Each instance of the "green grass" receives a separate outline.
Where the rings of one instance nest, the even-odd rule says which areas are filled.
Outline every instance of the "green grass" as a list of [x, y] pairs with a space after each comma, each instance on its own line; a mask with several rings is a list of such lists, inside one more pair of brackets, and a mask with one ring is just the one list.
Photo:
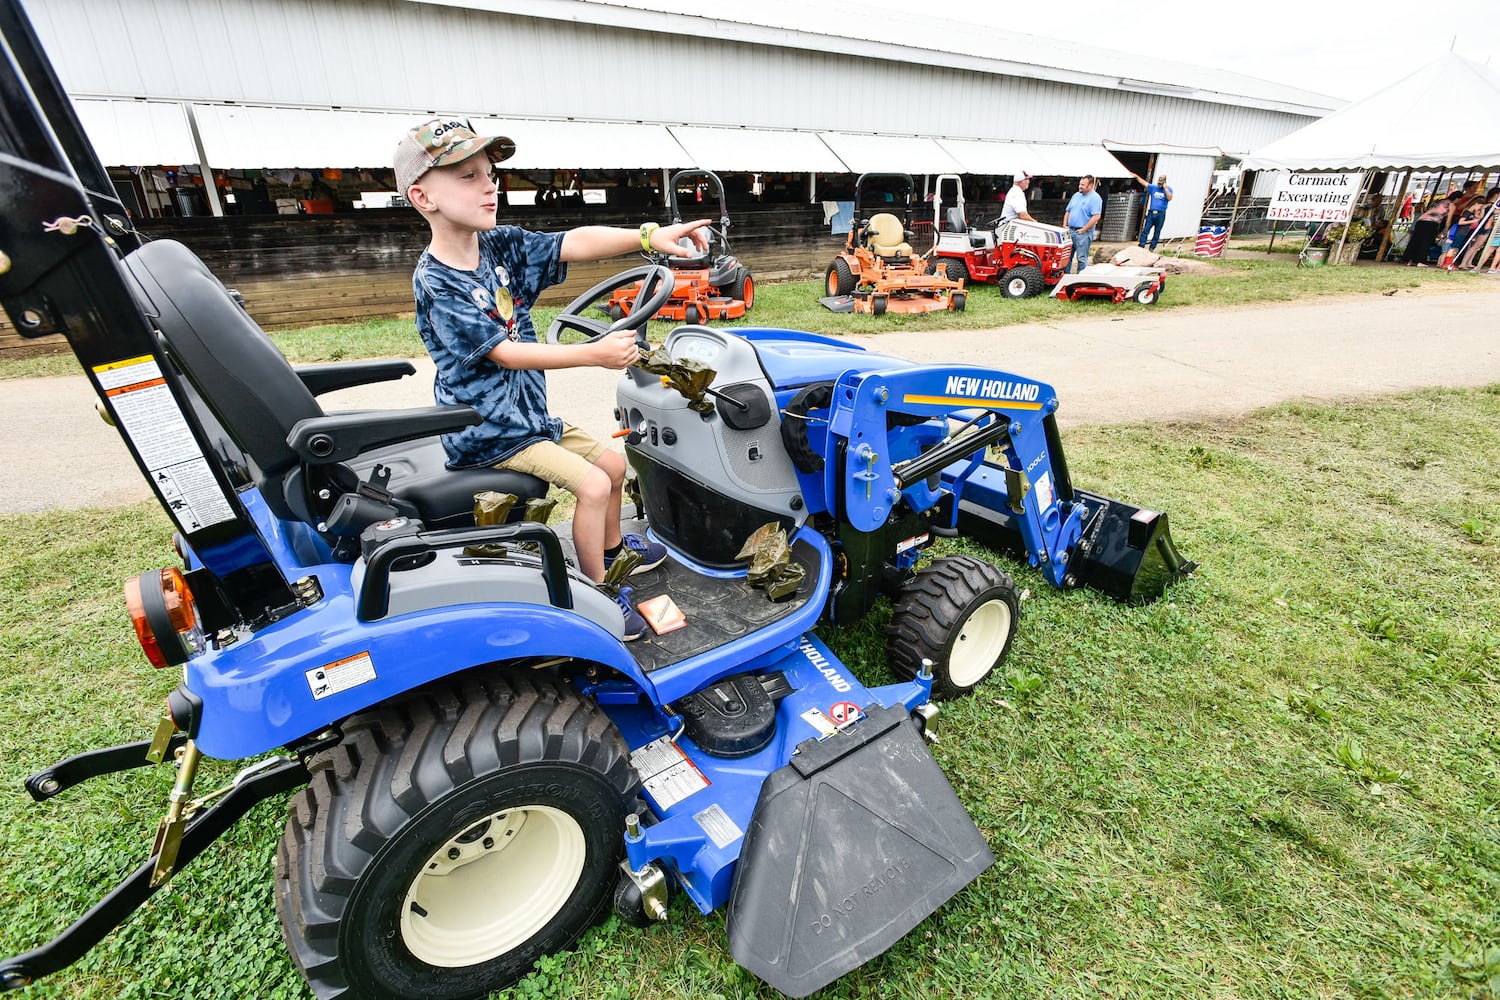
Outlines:
[[[1170, 512], [1179, 548], [1204, 568], [1150, 607], [1122, 607], [1090, 592], [1057, 593], [1033, 569], [1007, 564], [1029, 595], [1005, 673], [942, 712], [937, 757], [996, 853], [997, 864], [890, 951], [817, 995], [825, 1000], [923, 996], [977, 998], [1500, 997], [1500, 528], [1500, 385], [1478, 390], [1435, 390], [1355, 404], [1288, 404], [1223, 423], [1071, 429], [1066, 442], [1075, 483]], [[122, 510], [0, 517], [0, 796], [0, 953], [17, 954], [58, 930], [143, 857], [170, 782], [164, 768], [98, 781], [38, 806], [20, 792], [22, 776], [65, 754], [146, 735], [175, 676], [147, 668], [126, 621], [118, 586], [130, 573], [171, 562], [167, 519], [148, 505]], [[305, 996], [281, 944], [271, 901], [271, 863], [284, 803], [268, 801], [79, 965], [19, 996], [130, 1000], [168, 996]], [[509, 998], [770, 998], [774, 994], [728, 958], [722, 913], [704, 917], [678, 896], [669, 923], [640, 932], [609, 921], [505, 994]], [[885, 682], [881, 607], [861, 625], [827, 632], [836, 650], [869, 683]], [[232, 770], [217, 764], [200, 787]]]
[[[1290, 260], [1218, 260], [1212, 273], [1171, 276], [1160, 304], [1148, 308], [1131, 302], [1116, 306], [1097, 299], [1068, 304], [1047, 296], [1024, 300], [1005, 300], [996, 286], [978, 285], [970, 290], [964, 313], [942, 312], [924, 315], [836, 315], [819, 306], [820, 280], [760, 284], [754, 309], [745, 319], [714, 325], [781, 327], [831, 335], [852, 333], [869, 334], [908, 329], [986, 329], [1031, 322], [1050, 322], [1097, 315], [1113, 310], [1167, 309], [1197, 305], [1218, 307], [1336, 295], [1356, 295], [1415, 288], [1459, 289], [1496, 287], [1486, 278], [1431, 269], [1415, 270], [1362, 267], [1296, 268]], [[382, 357], [418, 357], [426, 353], [409, 316], [273, 332], [273, 339], [294, 364]], [[78, 364], [69, 353], [0, 362], [0, 379], [77, 374]], [[533, 313], [538, 330], [544, 332], [560, 309], [556, 306], [539, 306]], [[651, 327], [658, 341], [671, 328], [663, 322]]]

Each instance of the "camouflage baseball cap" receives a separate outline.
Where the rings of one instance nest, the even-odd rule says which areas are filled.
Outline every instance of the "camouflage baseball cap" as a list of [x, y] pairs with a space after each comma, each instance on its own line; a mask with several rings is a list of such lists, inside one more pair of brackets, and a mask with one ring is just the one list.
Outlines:
[[408, 131], [398, 144], [394, 161], [397, 189], [404, 195], [430, 168], [463, 161], [481, 150], [487, 150], [491, 163], [499, 163], [515, 154], [515, 144], [510, 138], [502, 136], [483, 137], [476, 135], [466, 120], [449, 117], [437, 117], [424, 122]]

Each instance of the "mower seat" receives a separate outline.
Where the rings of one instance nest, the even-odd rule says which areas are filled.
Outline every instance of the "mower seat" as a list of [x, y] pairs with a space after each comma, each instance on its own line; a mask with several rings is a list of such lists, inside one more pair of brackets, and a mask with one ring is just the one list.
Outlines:
[[890, 213], [879, 213], [871, 217], [866, 230], [867, 237], [871, 251], [877, 256], [882, 258], [909, 257], [912, 253], [912, 247], [905, 239], [905, 229], [899, 218]]
[[678, 246], [689, 250], [689, 255], [685, 257], [670, 257], [665, 260], [668, 267], [675, 270], [700, 269], [710, 266], [713, 254], [711, 245], [703, 251], [699, 251], [690, 237], [682, 237], [677, 242]]
[[946, 209], [946, 231], [953, 233], [966, 233], [969, 227], [961, 209], [956, 206]]
[[[361, 479], [379, 464], [391, 473], [389, 480], [375, 479], [376, 495], [387, 493], [399, 513], [420, 517], [429, 528], [473, 525], [473, 494], [481, 489], [512, 493], [523, 499], [546, 495], [547, 483], [533, 476], [493, 469], [448, 471], [438, 435], [478, 423], [478, 416], [469, 406], [325, 414], [314, 392], [400, 377], [415, 370], [405, 362], [367, 362], [311, 366], [304, 377], [295, 370], [237, 300], [190, 250], [173, 240], [147, 243], [123, 260], [127, 283], [159, 332], [166, 355], [184, 377], [184, 387], [238, 488], [256, 484], [267, 506], [280, 518], [300, 520], [325, 533], [330, 513], [341, 498], [361, 494]], [[358, 533], [366, 524], [341, 522], [337, 534]]]

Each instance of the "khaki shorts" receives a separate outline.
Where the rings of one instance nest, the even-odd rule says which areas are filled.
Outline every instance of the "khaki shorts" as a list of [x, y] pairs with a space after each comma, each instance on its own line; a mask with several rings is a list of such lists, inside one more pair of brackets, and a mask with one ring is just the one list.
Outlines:
[[510, 458], [497, 464], [496, 468], [531, 474], [576, 494], [599, 458], [606, 450], [605, 446], [584, 432], [565, 422], [560, 442], [543, 441], [529, 446]]

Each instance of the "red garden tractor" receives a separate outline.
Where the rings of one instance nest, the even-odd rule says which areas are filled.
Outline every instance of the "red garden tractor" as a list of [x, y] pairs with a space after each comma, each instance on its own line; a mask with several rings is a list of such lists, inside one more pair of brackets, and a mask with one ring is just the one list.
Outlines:
[[[983, 230], [970, 227], [965, 214], [961, 180], [957, 175], [945, 174], [937, 178], [933, 201], [935, 227], [937, 231], [936, 260], [939, 270], [953, 281], [999, 284], [1003, 295], [1009, 298], [1029, 298], [1056, 284], [1066, 271], [1072, 255], [1071, 239], [1064, 228], [1017, 219], [1006, 222], [995, 219]], [[956, 195], [944, 212], [944, 181], [951, 183]]]
[[[719, 226], [706, 229], [710, 233], [708, 250], [700, 252], [685, 240], [692, 253], [690, 257], [674, 257], [656, 253], [647, 256], [653, 263], [665, 265], [672, 270], [676, 285], [670, 298], [657, 314], [658, 318], [694, 324], [715, 320], [742, 318], [753, 306], [755, 289], [751, 271], [730, 254], [727, 234], [730, 224], [722, 180], [709, 170], [685, 170], [671, 178], [669, 198], [673, 224], [681, 223], [683, 219], [678, 200], [678, 191], [687, 181], [690, 186], [700, 186], [707, 182], [717, 194], [720, 210]], [[605, 307], [611, 320], [616, 321], [628, 315], [639, 290], [638, 286], [616, 289]]]
[[[915, 184], [908, 174], [863, 174], [856, 183], [854, 220], [845, 249], [831, 262], [825, 277], [826, 296], [819, 300], [830, 311], [842, 313], [923, 313], [947, 310], [962, 311], [967, 303], [963, 280], [951, 280], [936, 264], [931, 251], [915, 256], [910, 242], [911, 200]], [[890, 205], [903, 211], [904, 219], [889, 211], [866, 215], [877, 195], [891, 198]]]

